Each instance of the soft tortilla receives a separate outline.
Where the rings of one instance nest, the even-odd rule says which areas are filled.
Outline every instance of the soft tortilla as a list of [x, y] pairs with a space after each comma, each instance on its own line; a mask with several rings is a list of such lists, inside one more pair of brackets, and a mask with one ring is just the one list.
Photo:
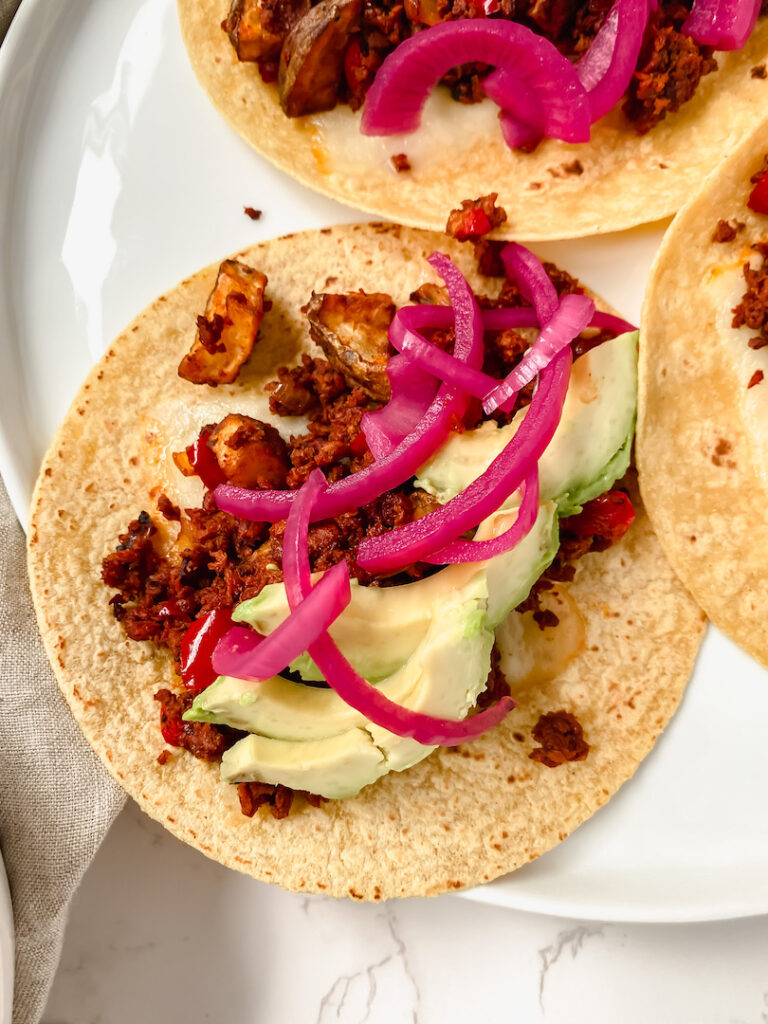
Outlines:
[[[182, 839], [224, 864], [294, 890], [368, 899], [435, 894], [487, 881], [537, 857], [561, 840], [610, 798], [647, 754], [679, 703], [703, 633], [703, 618], [672, 572], [643, 516], [616, 548], [583, 558], [570, 592], [586, 622], [586, 646], [557, 680], [527, 688], [505, 723], [470, 746], [440, 751], [401, 775], [391, 774], [352, 799], [299, 809], [280, 822], [263, 810], [250, 820], [241, 815], [235, 789], [219, 782], [217, 767], [177, 753], [163, 767], [156, 762], [163, 745], [153, 693], [170, 682], [170, 660], [151, 645], [128, 640], [108, 609], [108, 593], [99, 579], [101, 558], [114, 547], [117, 535], [141, 508], [155, 508], [147, 494], [139, 429], [144, 414], [172, 398], [188, 403], [207, 402], [211, 393], [179, 379], [175, 371], [213, 282], [216, 268], [209, 267], [154, 302], [125, 330], [87, 378], [45, 459], [34, 498], [29, 540], [32, 587], [42, 635], [62, 689], [89, 742], [118, 781], [146, 811]], [[284, 237], [246, 250], [242, 258], [267, 273], [274, 306], [263, 321], [261, 336], [242, 382], [216, 389], [214, 400], [230, 398], [236, 410], [239, 396], [310, 344], [299, 308], [313, 289], [387, 288], [399, 303], [424, 279], [437, 279], [423, 258], [436, 247], [446, 248], [468, 273], [472, 257], [443, 237], [391, 226], [357, 225]], [[563, 708], [575, 713], [592, 748], [586, 760], [551, 769], [529, 760], [532, 727], [542, 712]]]
[[[442, 230], [448, 210], [466, 199], [496, 191], [510, 218], [499, 234], [520, 239], [560, 239], [620, 230], [674, 214], [721, 158], [762, 118], [768, 99], [768, 80], [750, 77], [751, 68], [768, 60], [768, 17], [763, 17], [744, 50], [718, 54], [719, 70], [703, 79], [693, 99], [678, 113], [665, 119], [646, 136], [639, 137], [616, 109], [594, 127], [590, 144], [571, 145], [548, 139], [532, 154], [514, 153], [507, 148], [493, 120], [487, 134], [473, 139], [454, 134], [432, 147], [428, 161], [406, 173], [396, 173], [383, 156], [374, 162], [358, 159], [369, 141], [359, 137], [349, 108], [310, 118], [289, 119], [281, 112], [276, 86], [263, 83], [255, 65], [240, 62], [220, 24], [229, 11], [229, 0], [177, 0], [181, 29], [194, 72], [216, 108], [247, 142], [283, 170], [310, 187], [357, 208], [406, 224]], [[346, 122], [344, 155], [327, 151], [324, 126]], [[580, 162], [582, 173], [568, 172], [574, 161]], [[412, 145], [408, 138], [398, 147], [408, 153]]]
[[[762, 369], [768, 379], [768, 349], [753, 351], [747, 346], [753, 330], [731, 328], [732, 307], [738, 304], [746, 288], [741, 269], [754, 242], [768, 239], [768, 218], [747, 209], [751, 175], [758, 170], [768, 149], [768, 123], [762, 125], [711, 175], [700, 192], [679, 213], [664, 240], [651, 273], [643, 311], [637, 456], [643, 497], [662, 545], [683, 582], [713, 622], [765, 666], [768, 660], [768, 380], [750, 389], [746, 388], [755, 370]], [[711, 241], [718, 219], [744, 221], [745, 227], [730, 244]]]

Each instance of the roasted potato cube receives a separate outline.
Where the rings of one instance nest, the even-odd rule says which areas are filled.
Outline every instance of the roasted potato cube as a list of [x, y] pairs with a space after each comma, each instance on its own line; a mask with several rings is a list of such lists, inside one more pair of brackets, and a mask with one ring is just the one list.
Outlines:
[[314, 294], [307, 308], [311, 337], [322, 349], [329, 363], [342, 374], [350, 384], [360, 386], [375, 400], [384, 402], [389, 399], [390, 387], [386, 369], [392, 349], [388, 339], [388, 330], [396, 309], [390, 295], [377, 293], [367, 294], [361, 291], [349, 294]]
[[197, 317], [197, 332], [191, 349], [182, 359], [178, 369], [178, 375], [192, 383], [214, 385], [234, 382], [253, 349], [264, 312], [264, 290], [268, 280], [265, 275], [235, 260], [226, 260], [220, 266], [215, 286], [208, 300], [204, 315]]
[[233, 0], [229, 14], [223, 25], [240, 61], [277, 60], [285, 40], [292, 27], [310, 8], [310, 0]]
[[239, 487], [255, 489], [284, 488], [289, 467], [287, 446], [278, 431], [271, 425], [244, 415], [229, 414], [213, 428], [208, 440], [208, 444], [228, 482]]
[[286, 39], [281, 52], [278, 83], [280, 101], [285, 113], [291, 117], [332, 109], [336, 105], [343, 78], [344, 55], [353, 33], [360, 28], [362, 0], [321, 0], [294, 25]]

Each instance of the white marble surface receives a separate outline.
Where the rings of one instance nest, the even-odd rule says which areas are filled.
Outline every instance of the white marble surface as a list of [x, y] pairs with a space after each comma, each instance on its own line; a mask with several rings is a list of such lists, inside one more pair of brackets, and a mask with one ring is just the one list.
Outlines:
[[60, 966], [43, 1024], [157, 1024], [175, 1021], [236, 1024], [312, 1022], [319, 1024], [443, 1024], [447, 1022], [603, 1024], [768, 1024], [768, 917], [686, 926], [599, 924], [522, 913], [471, 903], [454, 896], [368, 905], [291, 894], [230, 872], [177, 841], [130, 804], [119, 818], [88, 873], [73, 906]]

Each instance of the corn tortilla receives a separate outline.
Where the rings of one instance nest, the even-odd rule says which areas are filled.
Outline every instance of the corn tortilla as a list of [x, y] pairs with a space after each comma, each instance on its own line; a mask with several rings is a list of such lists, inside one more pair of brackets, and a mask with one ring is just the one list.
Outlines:
[[[745, 204], [753, 186], [749, 181], [768, 152], [768, 125], [760, 125], [709, 178], [696, 196], [682, 209], [665, 237], [650, 276], [643, 312], [637, 456], [643, 497], [660, 541], [680, 578], [713, 622], [762, 664], [768, 665], [768, 407], [768, 383], [746, 387], [757, 369], [768, 375], [768, 349], [754, 351], [747, 346], [754, 330], [731, 328], [732, 308], [738, 304], [746, 288], [742, 270], [755, 242], [768, 240], [768, 217], [749, 210]], [[731, 243], [716, 243], [711, 238], [720, 218], [745, 224]]]
[[[519, 695], [519, 706], [500, 726], [469, 746], [440, 750], [404, 774], [391, 773], [350, 800], [327, 802], [317, 809], [302, 804], [283, 821], [275, 821], [263, 808], [252, 820], [241, 816], [235, 787], [221, 784], [217, 767], [176, 751], [164, 766], [156, 762], [163, 746], [153, 692], [170, 683], [170, 656], [150, 644], [129, 641], [108, 608], [109, 593], [100, 581], [100, 563], [128, 522], [142, 507], [152, 510], [140, 428], [144, 416], [176, 398], [187, 404], [206, 401], [206, 391], [176, 377], [176, 366], [191, 340], [196, 314], [202, 310], [218, 269], [211, 265], [150, 305], [116, 340], [83, 385], [46, 456], [34, 497], [29, 537], [30, 575], [42, 636], [62, 690], [85, 735], [110, 772], [143, 809], [182, 839], [221, 863], [292, 890], [371, 900], [442, 893], [487, 881], [528, 862], [555, 845], [608, 800], [650, 750], [679, 703], [703, 633], [703, 617], [674, 576], [642, 512], [622, 542], [602, 554], [584, 556], [569, 592], [585, 625], [585, 638], [575, 659], [553, 680], [530, 683]], [[285, 237], [249, 248], [240, 258], [267, 273], [273, 308], [265, 317], [254, 354], [239, 382], [217, 388], [214, 399], [233, 402], [272, 375], [276, 366], [311, 348], [300, 307], [314, 288], [388, 290], [399, 304], [425, 279], [437, 280], [423, 258], [436, 247], [445, 248], [480, 289], [491, 286], [471, 273], [471, 256], [444, 237], [386, 225], [356, 225]], [[530, 760], [531, 730], [541, 713], [563, 708], [575, 713], [592, 748], [586, 760], [550, 769]]]
[[[703, 78], [694, 96], [679, 112], [666, 118], [646, 135], [638, 136], [617, 108], [594, 126], [590, 143], [572, 145], [547, 139], [531, 154], [513, 152], [504, 144], [494, 119], [485, 134], [452, 137], [432, 147], [429, 160], [422, 168], [415, 159], [410, 172], [397, 174], [384, 158], [374, 163], [358, 158], [366, 141], [357, 136], [353, 114], [347, 107], [309, 118], [287, 118], [280, 107], [276, 85], [263, 83], [255, 64], [240, 62], [220, 24], [229, 11], [229, 0], [177, 0], [182, 35], [197, 79], [220, 114], [248, 143], [284, 171], [315, 190], [367, 212], [413, 226], [442, 230], [447, 211], [465, 199], [496, 191], [510, 218], [498, 234], [519, 239], [560, 239], [616, 231], [672, 215], [699, 185], [702, 179], [761, 117], [768, 101], [768, 81], [750, 75], [751, 68], [768, 60], [768, 17], [761, 18], [744, 50], [717, 54], [718, 70]], [[334, 152], [336, 134], [329, 147], [324, 135], [329, 124], [341, 125], [346, 142], [344, 156]], [[411, 145], [409, 137], [402, 144], [407, 154]]]

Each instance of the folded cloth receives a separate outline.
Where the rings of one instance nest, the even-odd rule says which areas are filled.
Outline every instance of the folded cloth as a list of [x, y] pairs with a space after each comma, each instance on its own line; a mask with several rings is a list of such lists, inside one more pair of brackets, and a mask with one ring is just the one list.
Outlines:
[[0, 0], [0, 43], [5, 35], [15, 12], [19, 5], [20, 0]]
[[16, 964], [13, 1024], [35, 1024], [40, 1019], [59, 959], [69, 903], [83, 875], [125, 798], [87, 745], [57, 687], [38, 634], [27, 582], [24, 536], [0, 482], [0, 843], [11, 890], [14, 913]]

